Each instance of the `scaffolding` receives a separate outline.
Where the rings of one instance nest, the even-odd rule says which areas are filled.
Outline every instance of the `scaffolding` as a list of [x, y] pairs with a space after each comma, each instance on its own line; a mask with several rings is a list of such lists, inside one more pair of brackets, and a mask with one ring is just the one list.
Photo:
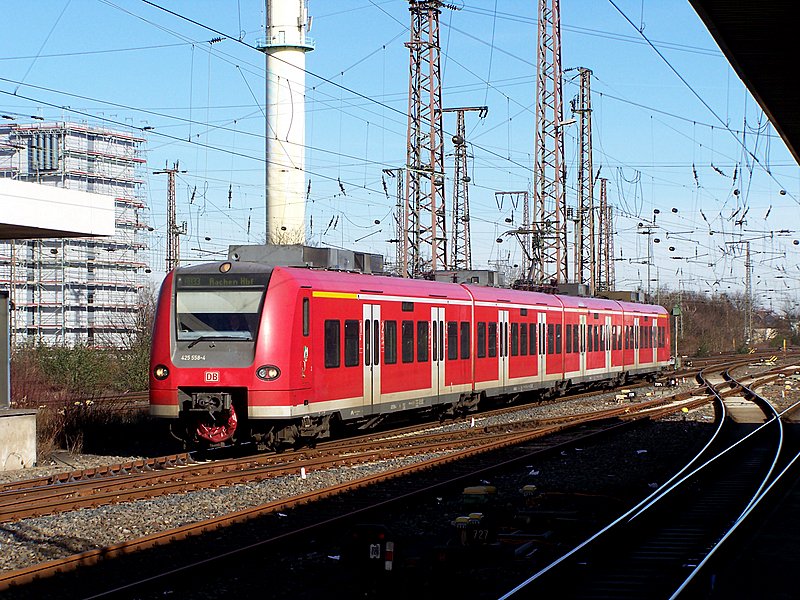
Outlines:
[[143, 291], [149, 270], [146, 254], [148, 229], [143, 174], [146, 161], [142, 156], [144, 139], [127, 133], [66, 122], [0, 125], [0, 176], [37, 183], [113, 196], [115, 200], [115, 235], [109, 238], [45, 239], [0, 241], [0, 290], [8, 288], [11, 307], [10, 331], [13, 345], [31, 342], [59, 345], [121, 346], [137, 332]]

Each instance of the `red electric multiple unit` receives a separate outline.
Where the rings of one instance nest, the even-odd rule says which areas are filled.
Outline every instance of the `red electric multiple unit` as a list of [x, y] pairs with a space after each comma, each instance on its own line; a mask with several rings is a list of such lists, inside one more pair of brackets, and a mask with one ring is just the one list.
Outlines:
[[335, 423], [370, 426], [390, 415], [413, 410], [451, 416], [475, 409], [480, 401], [530, 391], [557, 396], [568, 388], [597, 383], [621, 383], [633, 377], [654, 376], [670, 363], [668, 315], [664, 307], [478, 286], [236, 262], [224, 262], [178, 268], [166, 277], [160, 292], [153, 337], [150, 379], [151, 414], [174, 420], [173, 432], [190, 444], [253, 441], [270, 448], [328, 437]]

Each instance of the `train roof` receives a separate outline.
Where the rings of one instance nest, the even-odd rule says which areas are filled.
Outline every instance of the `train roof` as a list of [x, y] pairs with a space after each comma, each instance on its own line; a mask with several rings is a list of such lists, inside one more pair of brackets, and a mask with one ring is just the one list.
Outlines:
[[301, 285], [308, 285], [314, 287], [324, 286], [327, 291], [358, 293], [378, 293], [396, 296], [438, 297], [459, 300], [470, 300], [469, 294], [460, 284], [424, 280], [420, 280], [378, 275], [372, 275], [340, 271], [318, 270], [295, 267], [276, 267], [272, 274], [281, 273], [295, 280]]
[[562, 306], [557, 296], [540, 292], [536, 292], [472, 285], [464, 285], [478, 302], [505, 302], [515, 304], [529, 304], [558, 307]]
[[642, 304], [630, 302], [620, 301], [618, 303], [626, 313], [668, 314], [668, 311], [662, 306], [654, 304]]

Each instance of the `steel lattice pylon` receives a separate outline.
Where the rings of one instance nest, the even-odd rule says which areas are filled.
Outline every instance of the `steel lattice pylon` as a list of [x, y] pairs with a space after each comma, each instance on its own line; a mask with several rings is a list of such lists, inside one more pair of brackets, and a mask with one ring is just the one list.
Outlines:
[[453, 138], [454, 150], [454, 185], [452, 203], [451, 253], [450, 268], [472, 270], [472, 264], [470, 230], [469, 197], [468, 153], [467, 149], [465, 119], [465, 112], [472, 111], [478, 111], [480, 118], [484, 118], [488, 112], [488, 106], [479, 107], [445, 108], [443, 112], [456, 112], [457, 118], [457, 129], [456, 134]]
[[613, 216], [612, 209], [607, 200], [607, 179], [600, 177], [600, 203], [598, 213], [598, 261], [596, 290], [603, 291], [609, 291], [614, 290], [615, 285], [613, 231]]
[[564, 192], [564, 166], [562, 138], [563, 112], [560, 18], [560, 0], [538, 0], [537, 82], [534, 185], [533, 196], [533, 212], [531, 226], [533, 232], [531, 281], [534, 285], [566, 283], [568, 278], [566, 210]]
[[[419, 277], [426, 273], [447, 268], [446, 228], [444, 184], [444, 152], [442, 124], [439, 24], [440, 8], [446, 5], [439, 0], [409, 0], [411, 17], [411, 39], [406, 44], [410, 51], [410, 64], [406, 178], [405, 195], [405, 225], [403, 267], [403, 275], [407, 277]], [[430, 260], [423, 256], [423, 246], [430, 246]]]
[[167, 174], [168, 178], [167, 195], [168, 206], [167, 215], [168, 220], [167, 225], [167, 242], [166, 273], [180, 266], [180, 235], [186, 234], [186, 222], [179, 226], [177, 223], [175, 177], [176, 173], [184, 173], [187, 171], [179, 171], [179, 162], [175, 162], [173, 168], [166, 167], [162, 170], [154, 171], [153, 174]]
[[575, 282], [588, 285], [590, 295], [594, 295], [597, 280], [595, 234], [594, 204], [593, 200], [594, 184], [592, 157], [592, 117], [590, 83], [592, 71], [586, 68], [579, 67], [580, 87], [577, 102], [573, 104], [572, 111], [578, 115], [579, 125], [578, 147], [579, 159], [577, 175], [577, 209], [575, 235]]

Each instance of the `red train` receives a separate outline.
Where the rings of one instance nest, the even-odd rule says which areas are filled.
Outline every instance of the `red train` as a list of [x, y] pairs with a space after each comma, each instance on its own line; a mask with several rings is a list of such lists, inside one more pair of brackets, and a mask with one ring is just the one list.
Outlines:
[[191, 445], [253, 441], [270, 448], [328, 437], [337, 422], [368, 427], [393, 414], [414, 410], [447, 415], [472, 410], [484, 398], [506, 398], [527, 390], [556, 395], [576, 385], [621, 383], [630, 378], [655, 375], [671, 362], [667, 310], [659, 306], [486, 287], [290, 267], [270, 267], [256, 263], [224, 262], [179, 268], [167, 276], [160, 291], [151, 356], [150, 387], [151, 415], [173, 420], [172, 432]]

